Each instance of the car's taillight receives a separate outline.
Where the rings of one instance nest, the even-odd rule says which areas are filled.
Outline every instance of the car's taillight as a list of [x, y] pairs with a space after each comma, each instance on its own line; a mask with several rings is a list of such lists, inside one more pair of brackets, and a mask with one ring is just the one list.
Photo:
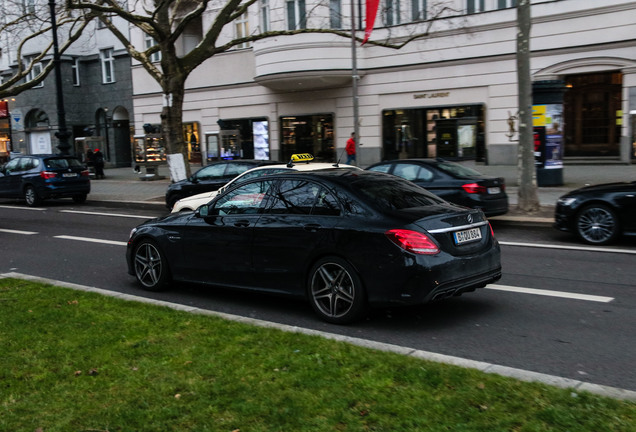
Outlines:
[[425, 234], [415, 231], [400, 229], [394, 229], [385, 232], [385, 235], [394, 243], [405, 250], [417, 254], [427, 254], [431, 255], [440, 253], [439, 248], [435, 242]]
[[490, 225], [490, 221], [488, 224], [490, 229], [491, 235], [494, 239], [495, 235], [494, 237], [494, 231], [491, 224]]
[[56, 177], [58, 175], [54, 172], [44, 171], [42, 171], [41, 170], [40, 175], [43, 179], [51, 179]]
[[487, 188], [484, 186], [480, 185], [476, 183], [470, 183], [468, 184], [464, 184], [462, 187], [467, 193], [472, 194], [482, 194], [487, 192]]
[[84, 170], [82, 171], [81, 171], [80, 175], [83, 177], [90, 177], [90, 173], [89, 170]]

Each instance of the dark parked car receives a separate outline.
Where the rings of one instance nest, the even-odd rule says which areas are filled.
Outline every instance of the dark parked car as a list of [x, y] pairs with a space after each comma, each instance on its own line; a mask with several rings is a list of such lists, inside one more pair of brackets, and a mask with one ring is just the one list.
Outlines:
[[0, 197], [7, 198], [24, 198], [28, 206], [39, 206], [44, 199], [70, 197], [77, 203], [84, 203], [90, 191], [90, 180], [88, 168], [78, 159], [72, 156], [45, 154], [19, 156], [12, 159], [0, 169]]
[[409, 180], [450, 202], [471, 208], [481, 209], [488, 217], [508, 213], [508, 197], [505, 190], [505, 179], [501, 177], [493, 177], [484, 175], [472, 169], [457, 163], [440, 159], [403, 159], [377, 163], [367, 168], [368, 170], [389, 173]]
[[177, 213], [142, 224], [132, 230], [127, 249], [128, 270], [146, 290], [161, 290], [173, 281], [233, 287], [308, 298], [315, 312], [324, 320], [335, 323], [349, 323], [364, 316], [368, 305], [395, 305], [418, 304], [462, 294], [496, 281], [501, 277], [500, 248], [482, 211], [453, 205], [409, 182], [391, 175], [360, 170], [333, 169], [328, 171], [300, 172], [262, 177], [236, 185], [194, 212]]
[[621, 235], [636, 236], [636, 181], [587, 186], [570, 192], [558, 199], [555, 210], [555, 228], [576, 234], [583, 241], [590, 244], [600, 245], [612, 243]]
[[170, 184], [166, 193], [166, 205], [170, 210], [178, 200], [197, 194], [205, 192], [215, 191], [240, 174], [252, 168], [263, 165], [275, 163], [271, 161], [247, 160], [229, 160], [223, 161], [215, 162], [200, 169], [187, 179]]

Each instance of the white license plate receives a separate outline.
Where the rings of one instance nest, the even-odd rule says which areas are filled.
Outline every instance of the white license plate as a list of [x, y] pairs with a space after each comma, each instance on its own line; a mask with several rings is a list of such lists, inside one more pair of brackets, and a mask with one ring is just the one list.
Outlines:
[[63, 177], [67, 178], [76, 177], [77, 177], [77, 174], [75, 173], [63, 173]]
[[482, 238], [481, 231], [479, 228], [473, 228], [468, 230], [458, 231], [453, 233], [454, 240], [456, 245], [479, 240]]
[[490, 194], [499, 194], [501, 191], [500, 187], [491, 187], [487, 189], [489, 195]]

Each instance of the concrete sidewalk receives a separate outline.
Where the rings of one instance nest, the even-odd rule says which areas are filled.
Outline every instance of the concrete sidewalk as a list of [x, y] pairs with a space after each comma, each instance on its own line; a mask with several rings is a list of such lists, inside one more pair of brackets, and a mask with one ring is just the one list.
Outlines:
[[[510, 204], [510, 211], [507, 215], [491, 218], [495, 220], [524, 221], [532, 222], [553, 223], [553, 208], [558, 198], [569, 191], [590, 184], [596, 184], [636, 180], [636, 165], [613, 164], [601, 165], [566, 165], [563, 169], [564, 186], [555, 187], [538, 187], [539, 200], [542, 208], [540, 212], [535, 215], [524, 215], [517, 211], [518, 170], [516, 166], [486, 165], [470, 161], [462, 161], [463, 165], [470, 167], [486, 175], [505, 177]], [[168, 211], [165, 207], [165, 193], [170, 182], [169, 173], [167, 166], [161, 166], [158, 171], [158, 175], [166, 177], [159, 180], [148, 180], [148, 176], [134, 172], [132, 168], [110, 168], [105, 170], [106, 179], [94, 180], [91, 183], [91, 192], [88, 198], [89, 202], [97, 202], [140, 203], [161, 206]], [[201, 168], [197, 165], [191, 165], [192, 173]]]

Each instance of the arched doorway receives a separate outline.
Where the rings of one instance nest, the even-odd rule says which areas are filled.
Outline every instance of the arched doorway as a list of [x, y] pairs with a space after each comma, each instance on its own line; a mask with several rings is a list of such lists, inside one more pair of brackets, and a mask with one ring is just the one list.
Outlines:
[[28, 149], [27, 150], [28, 154], [41, 154], [54, 153], [52, 145], [51, 134], [49, 124], [49, 117], [45, 112], [39, 109], [35, 109], [28, 112], [25, 118], [25, 132]]

